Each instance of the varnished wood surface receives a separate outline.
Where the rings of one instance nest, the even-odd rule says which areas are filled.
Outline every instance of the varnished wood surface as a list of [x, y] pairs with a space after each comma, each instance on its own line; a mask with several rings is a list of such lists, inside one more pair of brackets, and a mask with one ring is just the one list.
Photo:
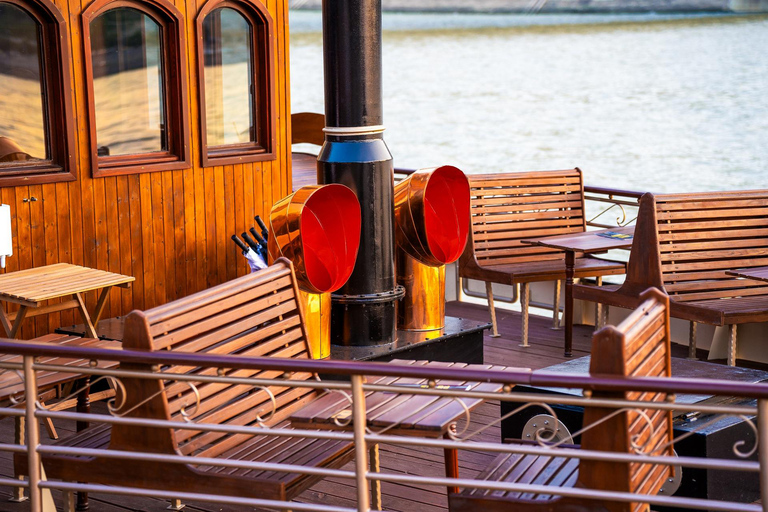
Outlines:
[[[619, 228], [607, 229], [554, 236], [522, 239], [522, 242], [526, 244], [537, 245], [564, 251], [580, 253], [595, 253], [604, 252], [610, 250], [631, 247], [632, 243], [631, 235], [634, 233], [634, 226]], [[628, 238], [609, 238], [602, 235], [607, 233], [614, 233], [620, 235], [626, 235], [631, 236]]]
[[[632, 248], [627, 268], [627, 279], [616, 292], [617, 296], [635, 297], [646, 288], [653, 286], [663, 290], [671, 297], [671, 316], [693, 321], [718, 325], [768, 321], [768, 283], [760, 280], [739, 279], [727, 273], [731, 270], [759, 269], [768, 266], [768, 190], [756, 190], [743, 192], [716, 192], [692, 194], [642, 195]], [[590, 298], [590, 291], [583, 288], [579, 290], [579, 298], [615, 303], [608, 294], [594, 293]]]
[[[486, 481], [543, 485], [555, 487], [578, 487], [628, 493], [651, 494], [657, 491], [668, 476], [668, 466], [583, 459], [575, 461], [558, 457], [511, 454], [501, 454], [477, 477]], [[590, 374], [640, 377], [653, 376], [670, 377], [669, 298], [657, 289], [650, 289], [642, 295], [644, 302], [617, 327], [607, 326], [593, 336]], [[671, 411], [643, 410], [615, 414], [613, 409], [584, 406], [584, 425], [594, 426], [581, 434], [582, 449], [604, 452], [634, 454], [633, 443], [642, 444], [650, 453], [671, 456], [672, 422]], [[550, 509], [541, 501], [552, 500], [559, 502], [553, 510], [585, 511], [598, 509], [589, 506], [582, 500], [548, 494], [542, 496], [467, 487], [460, 493], [452, 494], [449, 499], [451, 512], [523, 510], [533, 512], [544, 512]], [[666, 401], [667, 393], [644, 393], [633, 391], [608, 391], [597, 389], [592, 392], [595, 399], [613, 399], [660, 402]], [[603, 502], [606, 512], [649, 512], [647, 504]]]
[[744, 269], [728, 271], [725, 273], [729, 275], [750, 279], [753, 279], [763, 281], [768, 281], [768, 267], [758, 267], [760, 268]]
[[[135, 310], [126, 317], [125, 334], [122, 345], [126, 350], [163, 351], [168, 354], [189, 352], [222, 355], [299, 359], [310, 359], [295, 277], [289, 262], [281, 257], [270, 267], [144, 312]], [[352, 443], [345, 441], [329, 441], [318, 439], [244, 435], [221, 432], [119, 425], [97, 425], [59, 442], [65, 446], [160, 453], [275, 463], [292, 463], [317, 467], [340, 467], [352, 458]], [[272, 386], [249, 391], [248, 386], [222, 383], [197, 383], [195, 390], [183, 382], [124, 378], [126, 400], [119, 411], [130, 417], [180, 421], [194, 403], [194, 421], [219, 425], [288, 427], [287, 417], [310, 403], [318, 394], [309, 388]], [[277, 500], [293, 497], [317, 480], [315, 476], [281, 472], [157, 463], [149, 465], [124, 461], [117, 465], [109, 458], [96, 457], [89, 461], [63, 456], [43, 456], [48, 477], [70, 481], [78, 481], [182, 492], [212, 484], [221, 494]], [[229, 377], [271, 379], [281, 375], [282, 371], [239, 368], [224, 373]], [[172, 374], [216, 375], [216, 367], [195, 367], [169, 363], [164, 372]], [[20, 474], [25, 474], [26, 458], [18, 456], [14, 462]], [[309, 373], [296, 372], [289, 380], [306, 380], [313, 377]], [[151, 365], [125, 363], [124, 368], [149, 370]]]
[[[459, 263], [461, 277], [506, 284], [565, 279], [564, 255], [559, 247], [529, 244], [523, 241], [547, 237], [562, 236], [583, 233], [586, 229], [584, 210], [583, 177], [579, 168], [559, 171], [519, 172], [470, 176], [471, 198], [471, 225], [470, 238]], [[623, 265], [598, 260], [579, 263], [577, 276], [584, 277], [619, 274], [623, 273]]]
[[[485, 334], [485, 363], [514, 367], [540, 368], [562, 362], [562, 331], [550, 330], [551, 318], [531, 317], [531, 335], [535, 343], [528, 349], [519, 348], [520, 314], [499, 309], [501, 338], [491, 338]], [[443, 450], [437, 449], [390, 446], [381, 446], [381, 467], [386, 471], [443, 477], [445, 473]], [[388, 510], [414, 512], [438, 512], [447, 510], [447, 499], [444, 487], [383, 483], [383, 505]], [[296, 501], [354, 507], [355, 492], [354, 483], [344, 479], [325, 479], [300, 495]], [[169, 503], [160, 499], [123, 497], [91, 494], [91, 511], [96, 512], [124, 512], [128, 510], [139, 510], [149, 512], [164, 512]], [[479, 452], [459, 451], [460, 475], [471, 477], [486, 467], [493, 457]], [[483, 322], [489, 319], [486, 307], [459, 303], [448, 303], [447, 314]], [[499, 403], [483, 403], [472, 412], [470, 429], [477, 429], [499, 417]], [[587, 355], [592, 328], [577, 326], [574, 341], [574, 353], [576, 357]], [[248, 509], [210, 504], [195, 503], [187, 505], [187, 511], [244, 511]], [[25, 512], [27, 505], [8, 503], [4, 499], [11, 494], [9, 489], [0, 487], [0, 510]], [[13, 442], [13, 419], [1, 419], [0, 424], [0, 442]], [[0, 474], [7, 477], [12, 474], [11, 456], [6, 452], [0, 452]], [[477, 436], [479, 441], [499, 442], [500, 438], [499, 426], [494, 426]], [[74, 424], [56, 422], [61, 438], [74, 433]], [[93, 404], [93, 409], [106, 414], [104, 403]], [[43, 443], [52, 442], [43, 434]]]
[[113, 286], [125, 286], [134, 281], [134, 277], [63, 263], [10, 273], [0, 274], [0, 300], [38, 303], [51, 299]]
[[[108, 318], [126, 314], [133, 309], [148, 309], [247, 273], [247, 264], [228, 237], [253, 225], [256, 213], [265, 218], [273, 203], [290, 192], [290, 102], [288, 82], [288, 2], [284, 0], [263, 0], [274, 22], [274, 53], [276, 119], [275, 160], [204, 168], [201, 164], [198, 91], [195, 19], [207, 0], [171, 0], [184, 16], [183, 30], [188, 44], [186, 50], [191, 165], [187, 169], [98, 178], [90, 177], [91, 160], [86, 108], [85, 57], [80, 15], [92, 2], [85, 0], [53, 0], [68, 25], [67, 37], [72, 56], [69, 63], [72, 85], [66, 88], [73, 102], [73, 120], [78, 120], [74, 138], [73, 164], [78, 174], [77, 181], [0, 188], [0, 202], [12, 206], [13, 256], [7, 259], [7, 272], [63, 262], [134, 276], [136, 281], [131, 289], [111, 293], [103, 315]], [[36, 318], [23, 324], [20, 338], [29, 339], [81, 320], [71, 312], [67, 311]], [[88, 308], [92, 311], [97, 299], [95, 292], [86, 296]]]
[[[373, 384], [385, 384], [395, 386], [403, 386], [403, 394], [387, 392], [368, 392], [365, 396], [368, 426], [378, 429], [385, 429], [388, 434], [399, 435], [413, 435], [429, 437], [438, 437], [446, 433], [449, 426], [463, 417], [467, 409], [472, 410], [483, 402], [478, 399], [463, 399], [464, 406], [450, 398], [423, 395], [409, 396], [406, 389], [410, 386], [427, 386], [428, 379], [379, 377], [368, 381]], [[341, 423], [351, 412], [349, 401], [337, 393], [330, 393], [322, 396], [291, 416], [291, 424], [298, 428], [317, 428], [335, 430], [351, 430], [352, 424], [340, 428], [337, 422]], [[462, 363], [394, 360], [389, 364], [394, 364], [429, 367], [434, 366], [456, 368], [504, 370], [504, 366], [484, 365], [469, 365]], [[458, 389], [485, 392], [497, 392], [502, 388], [501, 384], [493, 383], [446, 381], [437, 380], [437, 388], [454, 386]]]
[[[498, 309], [500, 338], [491, 338], [486, 331], [484, 338], [485, 363], [516, 367], [541, 368], [564, 362], [562, 351], [562, 330], [551, 330], [551, 318], [531, 316], [531, 347], [520, 348], [520, 313]], [[444, 487], [383, 483], [383, 505], [388, 510], [407, 512], [441, 512], [447, 510], [447, 499]], [[418, 475], [444, 476], [443, 450], [436, 449], [389, 446], [381, 446], [381, 463], [384, 471]], [[354, 507], [356, 492], [353, 483], [345, 479], [326, 479], [300, 495], [296, 501]], [[91, 511], [96, 512], [124, 512], [131, 510], [150, 512], [165, 512], [169, 501], [151, 498], [137, 498], [98, 494], [91, 496]], [[472, 477], [488, 466], [494, 457], [480, 452], [459, 451], [460, 475]], [[446, 305], [447, 314], [479, 321], [488, 321], [488, 311], [484, 306], [453, 302]], [[499, 403], [484, 403], [472, 412], [470, 430], [478, 428], [499, 417]], [[574, 332], [574, 358], [589, 355], [592, 327], [576, 325]], [[248, 509], [210, 504], [192, 503], [185, 510], [198, 512], [244, 511]], [[11, 512], [25, 512], [27, 505], [7, 502], [6, 498], [10, 496], [10, 489], [0, 487], [0, 510]], [[13, 419], [0, 419], [0, 443], [13, 443]], [[0, 451], [0, 476], [12, 477], [11, 454]], [[501, 439], [499, 426], [494, 426], [477, 436], [479, 441], [497, 442]], [[74, 433], [74, 423], [56, 422], [61, 438]], [[685, 347], [674, 345], [673, 354], [683, 358], [688, 351]], [[102, 401], [93, 405], [94, 410], [106, 414], [106, 406]], [[43, 433], [42, 440], [46, 444], [52, 442]], [[55, 492], [54, 497], [59, 498], [60, 494]], [[706, 357], [702, 351], [699, 357]]]

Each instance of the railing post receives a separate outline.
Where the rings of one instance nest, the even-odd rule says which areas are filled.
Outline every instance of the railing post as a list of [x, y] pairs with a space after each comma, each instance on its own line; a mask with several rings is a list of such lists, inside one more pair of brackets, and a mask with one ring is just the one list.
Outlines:
[[362, 386], [363, 382], [363, 378], [360, 374], [351, 376], [352, 391], [353, 425], [355, 451], [356, 479], [358, 510], [360, 512], [369, 512], [370, 508], [370, 500], [369, 487], [367, 478], [368, 466], [368, 452], [365, 439], [366, 421], [366, 414], [365, 397]]
[[29, 495], [31, 512], [42, 512], [42, 498], [39, 486], [40, 478], [40, 459], [37, 450], [39, 443], [39, 424], [35, 416], [36, 403], [38, 395], [36, 377], [33, 367], [34, 360], [34, 356], [24, 356], [23, 364], [24, 368], [26, 409], [27, 441]]
[[768, 399], [758, 399], [758, 432], [757, 436], [758, 448], [758, 457], [760, 468], [760, 485], [761, 505], [764, 512], [768, 512]]

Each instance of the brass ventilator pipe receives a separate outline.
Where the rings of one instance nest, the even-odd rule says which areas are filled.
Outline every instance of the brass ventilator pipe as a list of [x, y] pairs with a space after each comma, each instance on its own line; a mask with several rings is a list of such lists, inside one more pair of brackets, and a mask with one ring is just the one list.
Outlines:
[[466, 244], [469, 226], [470, 193], [468, 180], [462, 171], [452, 166], [443, 166], [433, 169], [419, 170], [395, 186], [395, 226], [397, 283], [405, 288], [405, 295], [398, 305], [397, 322], [398, 329], [420, 331], [440, 330], [445, 326], [445, 265], [456, 261], [462, 253]]
[[346, 283], [354, 268], [359, 246], [361, 227], [360, 207], [356, 196], [349, 188], [338, 184], [305, 186], [275, 203], [271, 210], [269, 219], [271, 235], [268, 240], [268, 251], [270, 264], [280, 257], [287, 257], [293, 264], [301, 296], [311, 356], [316, 359], [330, 357], [330, 324], [331, 306], [330, 293], [337, 290]]

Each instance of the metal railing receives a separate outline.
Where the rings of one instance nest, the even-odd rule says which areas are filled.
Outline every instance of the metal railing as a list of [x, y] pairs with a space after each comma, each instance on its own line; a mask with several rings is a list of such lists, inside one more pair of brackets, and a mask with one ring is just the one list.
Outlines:
[[[558, 374], [525, 370], [488, 370], [476, 367], [463, 368], [207, 355], [163, 351], [154, 353], [54, 346], [48, 347], [0, 340], [0, 353], [21, 355], [20, 362], [0, 362], [0, 368], [17, 374], [24, 383], [24, 395], [11, 398], [11, 407], [0, 408], [0, 416], [26, 418], [27, 444], [0, 444], [0, 450], [25, 455], [30, 473], [22, 480], [0, 477], [0, 485], [27, 488], [32, 512], [43, 511], [41, 491], [53, 489], [71, 492], [95, 492], [118, 495], [162, 497], [174, 500], [212, 502], [291, 510], [344, 511], [369, 511], [372, 506], [386, 510], [387, 501], [381, 502], [379, 482], [404, 483], [415, 486], [475, 488], [623, 502], [643, 502], [658, 506], [725, 511], [768, 512], [768, 386], [727, 381], [672, 378], [629, 378]], [[420, 467], [418, 475], [383, 469], [369, 462], [369, 446], [396, 445], [423, 450], [465, 450], [631, 463], [658, 464], [682, 468], [683, 476], [688, 468], [739, 472], [759, 482], [763, 505], [678, 496], [643, 495], [600, 489], [556, 487], [480, 480], [466, 467], [458, 478], [432, 474]], [[488, 428], [536, 406], [544, 409], [554, 425], [559, 423], [557, 406], [612, 408], [615, 414], [660, 410], [686, 415], [709, 415], [694, 431], [706, 429], [721, 417], [735, 417], [744, 422], [750, 435], [734, 441], [731, 457], [706, 459], [695, 453], [676, 457], [648, 453], [641, 443], [630, 453], [579, 449], [571, 445], [574, 439], [598, 424], [585, 425], [567, 438], [554, 443], [553, 432], [543, 427], [533, 430], [533, 443], [502, 443], [489, 438]], [[39, 422], [41, 418], [126, 426], [130, 428], [147, 427], [247, 435], [304, 437], [352, 442], [356, 462], [341, 469], [156, 453], [147, 446], [147, 451], [116, 451], [108, 447], [88, 448], [41, 444]], [[78, 482], [44, 479], [40, 460], [55, 455], [107, 458], [116, 461], [202, 465], [243, 470], [274, 471], [347, 479], [356, 487], [354, 508], [324, 504], [277, 500], [218, 494], [214, 478], [209, 488], [180, 492], [164, 489], [161, 481], [152, 489], [111, 482]], [[344, 420], [336, 419], [331, 430], [290, 429], [269, 424], [270, 411], [260, 411], [258, 426], [210, 423], [197, 411], [200, 401], [199, 385], [221, 383], [260, 389], [302, 387], [340, 394], [350, 414]], [[74, 372], [71, 366], [36, 363], [37, 356], [93, 361], [90, 367], [76, 369], [84, 375], [108, 377], [119, 393], [107, 412], [89, 414], [49, 410], [38, 402], [37, 372]], [[396, 435], [398, 425], [414, 422], [428, 410], [428, 400], [417, 400], [408, 413], [381, 428], [371, 426], [382, 411], [366, 406], [365, 395], [380, 391], [391, 397], [403, 395], [445, 397], [466, 411], [443, 438], [425, 435]], [[159, 380], [165, 383], [184, 382], [197, 398], [183, 409], [180, 419], [152, 419], [120, 410], [126, 399], [125, 379]], [[469, 401], [478, 400], [515, 403], [504, 417], [489, 423], [486, 416], [474, 420]], [[593, 397], [593, 390], [667, 393], [667, 401], [636, 401]], [[581, 394], [528, 393], [515, 390], [518, 386], [579, 389]], [[279, 372], [276, 378], [227, 377], [228, 372], [244, 369]], [[497, 383], [496, 391], [439, 385], [441, 379], [453, 382]], [[98, 368], [96, 363], [106, 361], [147, 365], [148, 371]], [[715, 397], [739, 397], [719, 403], [711, 399], [697, 404], [678, 399], [681, 394], [711, 395]], [[295, 373], [307, 372], [349, 380], [290, 380]], [[172, 366], [214, 370], [206, 375], [173, 373]], [[423, 388], [390, 383], [394, 378], [412, 379]], [[386, 381], [372, 382], [375, 377], [389, 377]], [[144, 403], [154, 397], [142, 397]], [[687, 436], [678, 436], [674, 444]]]

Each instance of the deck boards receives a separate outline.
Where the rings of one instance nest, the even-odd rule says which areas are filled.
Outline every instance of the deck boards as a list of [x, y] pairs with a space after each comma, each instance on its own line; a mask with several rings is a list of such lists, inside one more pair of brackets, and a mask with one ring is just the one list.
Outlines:
[[[530, 348], [520, 348], [520, 313], [498, 310], [500, 338], [492, 338], [486, 334], [484, 341], [486, 363], [537, 369], [564, 361], [563, 352], [563, 330], [551, 330], [551, 319], [531, 315], [530, 320]], [[384, 510], [400, 511], [437, 512], [447, 510], [447, 500], [444, 488], [385, 483], [382, 487]], [[438, 476], [444, 475], [442, 450], [393, 446], [381, 446], [381, 463], [383, 471]], [[340, 479], [326, 479], [301, 495], [296, 501], [355, 507], [355, 483]], [[131, 510], [158, 512], [166, 510], [169, 502], [157, 499], [96, 495], [91, 497], [91, 512], [111, 512]], [[492, 460], [492, 455], [462, 450], [459, 454], [461, 476], [472, 477]], [[484, 306], [453, 302], [446, 306], [447, 314], [486, 322], [489, 314]], [[485, 403], [473, 411], [470, 432], [499, 415], [499, 403]], [[587, 355], [593, 329], [588, 326], [574, 326], [574, 357]], [[0, 487], [0, 511], [27, 511], [29, 505], [7, 502], [11, 490]], [[186, 510], [196, 512], [245, 510], [229, 506], [223, 507], [212, 504], [187, 504]], [[0, 421], [0, 443], [11, 443], [13, 438], [13, 420], [6, 418]], [[8, 453], [0, 452], [0, 476], [10, 477], [12, 473], [11, 457]], [[499, 441], [500, 427], [493, 426], [478, 436], [478, 440]], [[67, 435], [73, 431], [73, 425], [56, 423], [61, 436]], [[677, 347], [681, 352], [684, 356], [685, 347]], [[42, 436], [44, 442], [48, 439], [43, 430]], [[104, 404], [94, 404], [99, 409]]]

